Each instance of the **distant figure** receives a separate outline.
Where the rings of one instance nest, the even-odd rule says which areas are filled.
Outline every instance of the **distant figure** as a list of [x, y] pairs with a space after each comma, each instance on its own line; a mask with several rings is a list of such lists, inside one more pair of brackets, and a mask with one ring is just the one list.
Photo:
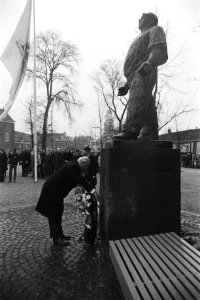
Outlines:
[[139, 28], [141, 33], [132, 43], [126, 57], [124, 65], [124, 74], [127, 80], [124, 86], [119, 89], [118, 95], [123, 96], [127, 94], [130, 89], [127, 111], [127, 115], [123, 131], [119, 134], [114, 136], [113, 139], [143, 139], [147, 140], [151, 139], [158, 140], [158, 128], [157, 113], [155, 104], [155, 100], [153, 97], [152, 92], [157, 80], [157, 66], [164, 64], [168, 60], [166, 37], [162, 27], [158, 26], [158, 19], [156, 15], [152, 13], [144, 13], [139, 21]]
[[20, 163], [22, 167], [22, 177], [27, 177], [28, 174], [30, 170], [31, 162], [31, 155], [30, 150], [29, 152], [26, 148], [25, 150], [21, 152], [20, 157]]
[[0, 149], [0, 182], [4, 182], [5, 180], [5, 174], [7, 167], [7, 156], [4, 150], [2, 149]]
[[54, 172], [55, 172], [61, 167], [64, 165], [64, 160], [63, 153], [59, 150], [58, 152], [57, 150], [54, 154]]
[[17, 152], [15, 148], [14, 149], [12, 153], [9, 153], [8, 157], [9, 169], [9, 182], [12, 182], [12, 171], [14, 171], [13, 180], [15, 182], [16, 182], [17, 170], [17, 166], [20, 160], [19, 154]]
[[73, 152], [73, 160], [76, 160], [74, 161], [78, 160], [78, 157], [79, 159], [82, 155], [82, 154], [81, 150], [77, 149]]
[[55, 173], [50, 177], [47, 180], [44, 184], [37, 204], [36, 209], [39, 213], [48, 218], [49, 221], [50, 237], [53, 238], [53, 244], [62, 246], [67, 245], [70, 238], [70, 236], [65, 236], [63, 232], [62, 225], [62, 217], [64, 209], [64, 199], [72, 189], [78, 185], [83, 186], [88, 192], [92, 193], [96, 191], [83, 179], [82, 173], [89, 167], [90, 162], [87, 157], [81, 157], [76, 161], [72, 161], [65, 164]]
[[66, 149], [64, 152], [63, 156], [64, 158], [64, 163], [66, 163], [72, 160], [73, 159], [73, 155], [71, 151], [69, 150], [71, 149]]
[[99, 168], [98, 159], [98, 157], [94, 155], [91, 154], [91, 148], [88, 146], [87, 146], [84, 148], [83, 155], [87, 156], [90, 160], [90, 164], [86, 172], [85, 177], [95, 189], [96, 183], [97, 185], [97, 180], [96, 175]]

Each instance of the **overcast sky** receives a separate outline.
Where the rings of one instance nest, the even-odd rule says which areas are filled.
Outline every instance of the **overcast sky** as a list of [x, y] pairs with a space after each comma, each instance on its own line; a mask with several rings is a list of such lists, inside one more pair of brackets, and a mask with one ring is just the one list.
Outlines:
[[[177, 82], [177, 88], [184, 90], [184, 95], [173, 92], [171, 96], [172, 104], [176, 101], [190, 102], [195, 108], [200, 107], [200, 82], [192, 80], [195, 78], [200, 78], [200, 27], [196, 27], [200, 24], [200, 0], [140, 0], [136, 1], [132, 0], [56, 0], [35, 0], [36, 12], [36, 32], [45, 31], [48, 29], [59, 30], [62, 36], [62, 39], [74, 43], [79, 49], [81, 56], [81, 62], [79, 66], [79, 75], [77, 82], [79, 97], [84, 103], [84, 107], [81, 113], [75, 113], [76, 122], [70, 128], [67, 120], [65, 120], [62, 113], [55, 112], [54, 119], [57, 132], [66, 132], [71, 135], [78, 134], [90, 134], [91, 128], [98, 125], [97, 112], [95, 108], [95, 104], [96, 96], [93, 90], [92, 83], [90, 77], [93, 72], [97, 71], [101, 64], [107, 59], [119, 59], [124, 60], [130, 44], [135, 36], [135, 32], [138, 28], [138, 21], [143, 12], [157, 12], [159, 19], [159, 24], [165, 29], [168, 23], [170, 27], [170, 33], [168, 39], [168, 49], [171, 59], [184, 43], [184, 47], [181, 59], [185, 62], [184, 67], [184, 72]], [[0, 34], [1, 38], [0, 49], [0, 56], [6, 46], [14, 30], [26, 4], [27, 0], [0, 0]], [[24, 83], [12, 108], [9, 114], [16, 122], [16, 130], [25, 131], [22, 116], [24, 107], [26, 84]], [[0, 61], [0, 109], [7, 100], [11, 79], [7, 71]], [[183, 117], [178, 121], [180, 130], [192, 128], [200, 127], [199, 111]], [[31, 32], [31, 39], [33, 35]]]

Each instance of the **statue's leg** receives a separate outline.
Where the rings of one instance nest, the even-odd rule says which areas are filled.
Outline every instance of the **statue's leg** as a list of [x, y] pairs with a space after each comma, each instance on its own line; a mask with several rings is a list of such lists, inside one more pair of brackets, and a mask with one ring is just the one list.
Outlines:
[[147, 76], [141, 76], [137, 73], [134, 79], [130, 95], [130, 104], [131, 102], [130, 109], [130, 115], [127, 114], [127, 120], [126, 124], [127, 128], [136, 127], [140, 129], [140, 132], [137, 139], [158, 139], [158, 128], [157, 115], [154, 98], [153, 99], [152, 93], [154, 86], [156, 82], [156, 71], [151, 73]]
[[157, 117], [155, 105], [154, 100], [152, 94], [153, 88], [156, 82], [156, 71], [152, 71], [148, 76], [141, 76], [137, 71], [135, 74], [130, 86], [129, 97], [127, 109], [127, 114], [126, 119], [122, 133], [119, 134], [113, 137], [115, 139], [140, 139], [144, 138], [153, 139], [157, 139]]
[[148, 135], [149, 139], [156, 140], [158, 140], [158, 125], [157, 112], [155, 102], [155, 100], [152, 95], [149, 99], [149, 107], [146, 120], [142, 127], [140, 132], [140, 136], [137, 138], [139, 139], [144, 137]]
[[130, 85], [129, 96], [127, 108], [127, 112], [126, 119], [122, 132], [119, 134], [114, 136], [113, 139], [132, 139], [137, 140], [137, 138], [140, 133], [141, 127], [140, 116], [140, 112], [141, 108], [139, 104], [141, 102], [140, 97], [141, 99], [140, 95], [142, 90], [140, 81], [141, 81], [139, 74], [135, 74], [135, 75]]

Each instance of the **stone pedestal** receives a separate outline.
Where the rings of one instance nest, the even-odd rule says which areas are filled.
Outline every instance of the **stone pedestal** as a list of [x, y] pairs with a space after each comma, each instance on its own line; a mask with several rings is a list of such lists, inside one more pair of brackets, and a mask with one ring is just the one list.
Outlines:
[[102, 237], [105, 241], [124, 238], [145, 235], [168, 232], [174, 232], [179, 233], [180, 229], [180, 155], [179, 150], [173, 150], [171, 142], [154, 141], [142, 144], [136, 141], [112, 141], [107, 143], [106, 148], [103, 149], [101, 155], [101, 171], [100, 194], [100, 225]]

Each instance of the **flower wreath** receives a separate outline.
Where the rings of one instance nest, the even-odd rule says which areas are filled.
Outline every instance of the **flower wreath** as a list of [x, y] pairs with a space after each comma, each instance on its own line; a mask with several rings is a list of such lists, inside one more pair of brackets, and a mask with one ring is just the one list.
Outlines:
[[76, 200], [75, 198], [77, 209], [77, 215], [78, 217], [82, 216], [82, 217], [86, 216], [86, 220], [85, 224], [86, 228], [91, 229], [91, 217], [90, 206], [92, 205], [92, 201], [96, 200], [95, 199], [94, 195], [91, 194], [85, 190], [81, 187], [78, 186], [75, 191]]

